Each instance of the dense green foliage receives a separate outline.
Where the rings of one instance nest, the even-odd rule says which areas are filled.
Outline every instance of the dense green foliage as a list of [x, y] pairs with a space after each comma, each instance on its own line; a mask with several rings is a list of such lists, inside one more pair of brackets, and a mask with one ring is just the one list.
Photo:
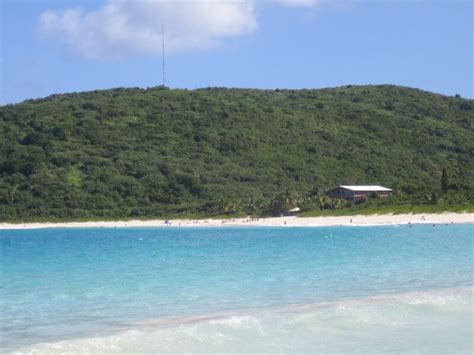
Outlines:
[[[61, 95], [0, 107], [0, 220], [29, 220], [37, 218], [96, 218], [169, 216], [185, 213], [217, 214], [228, 213], [259, 213], [282, 205], [277, 199], [288, 190], [298, 195], [306, 210], [321, 208], [321, 191], [342, 183], [380, 184], [396, 189], [397, 193], [391, 201], [402, 204], [409, 200], [433, 205], [441, 201], [447, 205], [473, 203], [474, 159], [474, 101], [395, 86], [348, 86], [339, 88], [316, 90], [257, 90], [213, 88], [188, 91], [159, 88], [141, 89], [118, 89]], [[441, 183], [443, 167], [447, 173]]]

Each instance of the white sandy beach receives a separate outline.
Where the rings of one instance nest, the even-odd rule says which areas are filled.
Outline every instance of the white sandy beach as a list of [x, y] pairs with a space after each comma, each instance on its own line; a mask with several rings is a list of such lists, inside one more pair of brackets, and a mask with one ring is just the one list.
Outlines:
[[0, 223], [0, 230], [11, 229], [65, 228], [107, 228], [130, 227], [211, 227], [234, 226], [256, 226], [260, 227], [271, 226], [306, 227], [329, 226], [358, 226], [381, 225], [416, 224], [439, 224], [462, 223], [474, 223], [474, 213], [454, 213], [428, 214], [393, 214], [371, 215], [337, 216], [313, 217], [285, 217], [263, 218], [254, 219], [250, 218], [220, 219], [201, 219], [197, 220], [179, 219], [167, 221], [163, 220], [144, 220], [110, 221], [76, 222], [46, 223]]

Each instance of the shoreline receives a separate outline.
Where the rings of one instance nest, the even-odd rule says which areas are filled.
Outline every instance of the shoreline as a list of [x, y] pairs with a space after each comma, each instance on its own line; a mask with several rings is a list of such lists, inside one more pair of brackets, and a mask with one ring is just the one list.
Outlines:
[[[135, 320], [122, 327], [89, 334], [82, 334], [76, 337], [61, 338], [56, 340], [48, 339], [44, 341], [0, 348], [5, 354], [17, 354], [30, 353], [35, 350], [41, 353], [59, 353], [75, 351], [82, 346], [92, 353], [107, 350], [112, 342], [118, 346], [125, 346], [120, 341], [147, 342], [151, 339], [146, 336], [151, 333], [154, 338], [165, 337], [168, 331], [174, 332], [177, 328], [185, 331], [180, 335], [189, 340], [189, 334], [186, 330], [192, 328], [200, 330], [209, 326], [220, 326], [223, 331], [231, 331], [237, 327], [243, 322], [246, 327], [253, 324], [248, 320], [264, 322], [263, 326], [267, 329], [276, 322], [280, 324], [290, 324], [286, 320], [300, 320], [296, 323], [301, 325], [301, 320], [312, 315], [311, 320], [321, 320], [329, 312], [333, 311], [340, 315], [343, 311], [347, 317], [356, 317], [364, 310], [363, 314], [371, 312], [373, 318], [377, 319], [378, 311], [384, 307], [396, 305], [407, 306], [412, 310], [410, 316], [413, 316], [413, 308], [440, 307], [447, 298], [450, 304], [457, 303], [463, 305], [468, 304], [462, 298], [472, 297], [473, 287], [467, 287], [444, 288], [416, 291], [396, 292], [384, 294], [371, 294], [355, 297], [304, 303], [289, 303], [270, 306], [231, 309], [199, 314], [178, 315], [169, 317]], [[394, 321], [388, 322], [390, 328], [397, 327], [404, 327], [404, 322], [407, 316], [405, 312], [391, 312], [385, 316], [392, 318], [395, 317]], [[319, 330], [340, 325], [337, 320], [343, 318], [335, 316], [336, 324], [319, 323]], [[151, 343], [150, 348], [156, 353], [155, 344]], [[174, 352], [189, 352], [187, 351], [170, 351]]]
[[123, 228], [146, 227], [226, 227], [230, 226], [263, 227], [317, 227], [340, 226], [365, 226], [388, 225], [423, 224], [462, 224], [469, 223], [474, 224], [474, 213], [460, 213], [446, 212], [438, 214], [432, 213], [363, 215], [341, 216], [306, 217], [298, 217], [294, 216], [282, 217], [256, 218], [210, 219], [200, 219], [148, 220], [106, 221], [74, 222], [50, 222], [28, 223], [0, 223], [0, 230], [42, 229], [49, 228]]

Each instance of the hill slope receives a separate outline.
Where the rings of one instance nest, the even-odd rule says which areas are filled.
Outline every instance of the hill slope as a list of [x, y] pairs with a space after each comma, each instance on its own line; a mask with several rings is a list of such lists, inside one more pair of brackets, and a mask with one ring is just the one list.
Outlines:
[[466, 188], [474, 178], [474, 101], [455, 97], [448, 97], [397, 86], [349, 86], [332, 89], [312, 90], [260, 90], [232, 89], [168, 90], [160, 88], [142, 89], [119, 89], [59, 95], [0, 107], [0, 220], [25, 219], [37, 217], [57, 217], [61, 218], [147, 216], [196, 211], [219, 200], [264, 200], [287, 189], [304, 194], [316, 188], [325, 189], [341, 183], [374, 183], [405, 189], [438, 186], [443, 166]]

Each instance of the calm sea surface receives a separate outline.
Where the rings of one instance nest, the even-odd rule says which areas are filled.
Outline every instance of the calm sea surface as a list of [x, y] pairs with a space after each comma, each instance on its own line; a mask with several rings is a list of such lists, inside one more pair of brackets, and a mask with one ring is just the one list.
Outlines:
[[474, 225], [418, 225], [411, 227], [405, 226], [293, 228], [197, 228], [59, 229], [0, 231], [0, 351], [33, 352], [200, 352], [235, 351], [347, 353], [471, 353], [473, 344], [473, 291]]

